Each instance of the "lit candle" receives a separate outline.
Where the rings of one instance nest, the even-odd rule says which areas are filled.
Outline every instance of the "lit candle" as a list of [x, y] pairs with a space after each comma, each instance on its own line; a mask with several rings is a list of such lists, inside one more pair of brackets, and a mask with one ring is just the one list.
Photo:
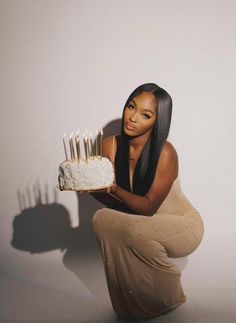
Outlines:
[[64, 150], [65, 154], [66, 160], [68, 160], [67, 150], [66, 145], [66, 134], [64, 134], [63, 139]]
[[93, 147], [92, 142], [92, 133], [90, 132], [89, 136], [90, 150], [90, 154], [93, 158], [94, 159]]
[[71, 160], [74, 161], [75, 159], [75, 154], [73, 140], [73, 133], [72, 133], [69, 139], [70, 151], [71, 156]]
[[102, 160], [102, 152], [103, 154], [102, 149], [102, 145], [103, 135], [103, 131], [101, 128], [100, 135], [100, 155]]
[[98, 133], [97, 128], [95, 133], [96, 137], [96, 157], [98, 157]]
[[86, 157], [86, 162], [88, 160], [89, 156], [89, 148], [88, 143], [89, 145], [88, 140], [88, 129], [85, 129], [85, 143]]
[[89, 138], [87, 134], [86, 136], [86, 143], [87, 153], [88, 159], [90, 156], [89, 143]]
[[84, 133], [83, 136], [84, 150], [86, 159], [86, 163], [88, 159], [87, 150], [87, 138]]
[[77, 156], [78, 161], [80, 161], [80, 141], [79, 134], [80, 130], [79, 129], [76, 133], [76, 139], [75, 137], [76, 142], [76, 146]]

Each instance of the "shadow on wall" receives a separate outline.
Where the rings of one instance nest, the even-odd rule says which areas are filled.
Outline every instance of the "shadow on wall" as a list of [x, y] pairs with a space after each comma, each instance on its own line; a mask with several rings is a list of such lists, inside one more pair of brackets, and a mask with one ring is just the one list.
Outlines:
[[[33, 187], [33, 196], [29, 187], [27, 187], [26, 192], [17, 192], [21, 213], [14, 218], [13, 223], [13, 235], [11, 243], [14, 248], [32, 253], [39, 253], [56, 249], [64, 250], [69, 244], [72, 236], [71, 233], [71, 223], [68, 210], [62, 205], [57, 202], [58, 198], [58, 193], [56, 189], [54, 189], [54, 202], [49, 204], [48, 189], [46, 184], [44, 193], [38, 182]], [[45, 203], [42, 202], [44, 199]]]
[[[103, 206], [88, 194], [81, 194], [77, 193], [79, 208], [79, 226], [74, 229], [71, 225], [70, 214], [64, 206], [58, 203], [58, 194], [63, 194], [55, 189], [53, 203], [49, 203], [47, 184], [43, 191], [38, 182], [33, 186], [33, 199], [29, 188], [24, 192], [17, 192], [21, 213], [14, 218], [13, 223], [13, 235], [11, 243], [14, 248], [32, 253], [40, 253], [57, 249], [66, 250], [63, 260], [65, 267], [74, 272], [86, 287], [96, 296], [101, 296], [101, 293], [107, 293], [104, 274], [103, 267], [95, 235], [92, 228], [91, 220], [94, 213]], [[121, 120], [117, 119], [110, 122], [103, 128], [104, 134], [104, 138], [120, 132]], [[43, 204], [42, 200], [46, 201]]]

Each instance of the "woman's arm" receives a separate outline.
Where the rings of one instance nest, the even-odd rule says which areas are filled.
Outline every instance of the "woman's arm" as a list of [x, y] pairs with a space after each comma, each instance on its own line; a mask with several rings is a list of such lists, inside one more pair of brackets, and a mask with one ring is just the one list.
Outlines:
[[[174, 181], [178, 174], [178, 156], [176, 151], [172, 144], [167, 141], [164, 145], [161, 151], [156, 172], [153, 183], [147, 193], [143, 196], [137, 195], [122, 188], [115, 183], [105, 192], [98, 192], [90, 193], [95, 199], [104, 204], [111, 207], [129, 209], [131, 212], [142, 215], [151, 216], [156, 212], [168, 194]], [[109, 158], [114, 165], [113, 137], [108, 137], [103, 140], [103, 156]]]
[[153, 183], [148, 191], [145, 196], [140, 196], [129, 192], [115, 184], [111, 188], [110, 192], [116, 197], [131, 210], [137, 214], [151, 216], [155, 213], [162, 203], [168, 194], [174, 181], [178, 174], [178, 156], [176, 151], [170, 142], [166, 142], [161, 152], [155, 176]]
[[115, 206], [119, 204], [120, 202], [119, 198], [113, 196], [107, 192], [101, 192], [97, 191], [99, 192], [90, 192], [90, 196], [91, 195], [98, 201], [103, 204], [107, 206]]

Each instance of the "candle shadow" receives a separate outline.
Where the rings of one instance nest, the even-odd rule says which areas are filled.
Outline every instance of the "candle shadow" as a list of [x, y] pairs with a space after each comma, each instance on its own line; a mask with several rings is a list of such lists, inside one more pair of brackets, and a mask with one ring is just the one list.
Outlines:
[[49, 203], [49, 195], [48, 184], [46, 183], [43, 190], [38, 181], [32, 187], [28, 187], [22, 191], [18, 190], [17, 195], [20, 211], [20, 213], [13, 218], [13, 234], [11, 242], [12, 247], [19, 250], [27, 251], [31, 253], [38, 253], [58, 249], [64, 250], [71, 244], [74, 236], [74, 228], [72, 228], [69, 213], [67, 209], [63, 205], [58, 203], [58, 193], [55, 187], [53, 191], [53, 201]]

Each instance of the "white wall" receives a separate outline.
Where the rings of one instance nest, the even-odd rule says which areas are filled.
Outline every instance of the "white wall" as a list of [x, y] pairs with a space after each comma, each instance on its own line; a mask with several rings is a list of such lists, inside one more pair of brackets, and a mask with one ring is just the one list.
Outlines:
[[[182, 0], [178, 1], [104, 0], [85, 1], [39, 0], [0, 0], [0, 89], [1, 125], [0, 129], [1, 147], [1, 193], [0, 242], [1, 268], [6, 272], [56, 288], [82, 290], [83, 280], [75, 280], [62, 263], [62, 253], [58, 247], [50, 251], [33, 253], [12, 248], [13, 222], [16, 215], [20, 215], [23, 222], [18, 224], [19, 240], [23, 244], [30, 231], [43, 233], [43, 228], [32, 228], [34, 221], [29, 224], [27, 215], [41, 223], [44, 211], [33, 207], [33, 186], [39, 181], [44, 196], [48, 183], [49, 205], [54, 201], [58, 164], [64, 159], [62, 141], [63, 132], [69, 134], [77, 129], [100, 128], [119, 118], [126, 98], [135, 87], [146, 82], [154, 82], [163, 87], [172, 95], [174, 105], [171, 129], [169, 139], [177, 149], [180, 162], [180, 176], [183, 190], [202, 215], [206, 226], [205, 240], [199, 252], [202, 264], [208, 259], [207, 242], [212, 239], [228, 241], [229, 247], [235, 236], [235, 215], [236, 203], [235, 194], [236, 164], [235, 141], [235, 98], [236, 71], [235, 56], [236, 52], [235, 33], [236, 2], [232, 0], [222, 1], [206, 1]], [[59, 212], [63, 223], [63, 211], [66, 219], [70, 218], [72, 227], [78, 226], [78, 199], [74, 193], [58, 192], [56, 201], [67, 209]], [[27, 188], [30, 192], [32, 209], [20, 212], [18, 196], [25, 196], [26, 204], [29, 208]], [[81, 206], [86, 213], [86, 204], [90, 204], [90, 216], [99, 205], [84, 197]], [[235, 261], [230, 259], [231, 250], [224, 250], [231, 268], [235, 267]], [[44, 209], [50, 218], [50, 205]], [[51, 231], [57, 220], [53, 217]], [[29, 249], [30, 239], [24, 246]], [[232, 277], [227, 273], [228, 280]]]

